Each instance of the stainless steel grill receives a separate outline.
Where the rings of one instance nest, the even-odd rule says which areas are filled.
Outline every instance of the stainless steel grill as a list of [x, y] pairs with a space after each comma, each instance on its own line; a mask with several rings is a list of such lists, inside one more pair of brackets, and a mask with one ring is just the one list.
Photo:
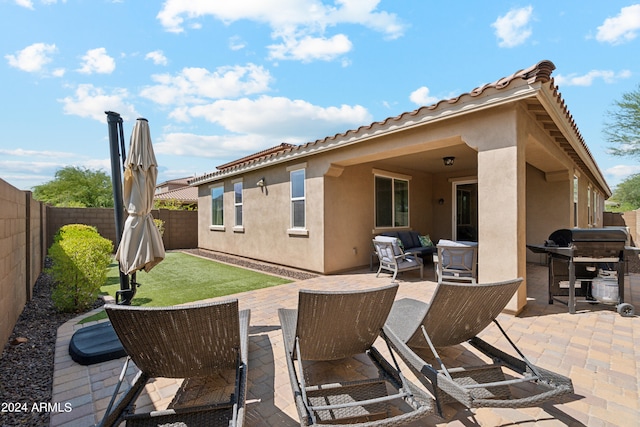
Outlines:
[[[561, 229], [553, 232], [543, 245], [526, 245], [530, 250], [536, 253], [544, 253], [548, 254], [549, 276], [549, 304], [557, 301], [568, 305], [570, 313], [576, 313], [576, 303], [581, 302], [595, 303], [602, 302], [615, 304], [619, 313], [624, 316], [632, 316], [635, 308], [630, 304], [624, 303], [624, 260], [625, 252], [634, 248], [628, 247], [628, 234], [625, 228], [599, 228], [577, 229]], [[617, 295], [613, 298], [601, 298], [599, 291], [594, 297], [594, 283], [598, 283], [598, 292], [606, 280], [610, 285], [612, 277], [617, 278]], [[578, 282], [580, 287], [575, 287]]]

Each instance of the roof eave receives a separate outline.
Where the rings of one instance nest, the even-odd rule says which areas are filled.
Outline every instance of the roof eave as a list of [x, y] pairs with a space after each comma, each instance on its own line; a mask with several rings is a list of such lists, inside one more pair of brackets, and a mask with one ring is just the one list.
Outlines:
[[573, 149], [588, 168], [606, 194], [606, 198], [610, 197], [612, 192], [605, 179], [596, 162], [579, 132], [575, 123], [559, 94], [552, 79], [552, 82], [543, 85], [543, 90], [538, 91], [537, 97], [547, 112], [551, 115], [553, 120], [559, 128]]

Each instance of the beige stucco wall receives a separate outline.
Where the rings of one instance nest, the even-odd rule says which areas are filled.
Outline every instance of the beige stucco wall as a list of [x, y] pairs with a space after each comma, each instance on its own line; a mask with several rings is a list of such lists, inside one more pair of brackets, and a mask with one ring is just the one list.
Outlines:
[[[458, 117], [453, 117], [405, 130], [378, 135], [373, 131], [363, 140], [333, 150], [330, 142], [312, 156], [304, 157], [306, 150], [315, 150], [313, 143], [294, 152], [301, 156], [299, 162], [307, 162], [307, 236], [289, 236], [290, 208], [288, 163], [274, 164], [244, 174], [244, 231], [233, 231], [233, 204], [232, 181], [242, 174], [225, 176], [225, 229], [210, 230], [210, 183], [199, 188], [199, 246], [323, 273], [332, 273], [369, 264], [371, 252], [371, 237], [384, 230], [374, 230], [374, 168], [407, 176], [410, 180], [410, 228], [431, 236], [434, 241], [452, 237], [453, 182], [457, 180], [477, 180], [479, 188], [479, 278], [483, 281], [495, 281], [526, 275], [526, 263], [532, 256], [526, 248], [526, 243], [541, 243], [553, 230], [567, 226], [572, 214], [572, 178], [576, 165], [536, 118], [526, 103], [514, 102]], [[583, 174], [580, 180], [580, 218], [586, 220], [586, 193], [589, 183], [587, 175]], [[453, 151], [457, 152], [456, 167], [442, 170], [442, 157]], [[526, 288], [522, 286], [511, 310], [519, 311], [526, 301]], [[431, 152], [435, 155], [421, 157], [422, 163], [412, 163], [410, 158]], [[263, 176], [268, 184], [263, 191], [254, 184]]]
[[[528, 164], [526, 177], [527, 183], [527, 209], [526, 240], [528, 244], [543, 244], [552, 232], [559, 229], [570, 227], [570, 215], [572, 207], [568, 196], [571, 192], [572, 184], [567, 176], [549, 181], [545, 177], [544, 173]], [[536, 254], [527, 250], [527, 262], [545, 263], [546, 254]]]
[[[279, 264], [292, 266], [313, 271], [321, 271], [324, 262], [323, 247], [323, 176], [319, 166], [315, 164], [308, 164], [306, 170], [306, 225], [308, 235], [287, 233], [291, 227], [290, 208], [290, 184], [288, 167], [300, 165], [301, 161], [274, 166], [246, 174], [242, 177], [243, 183], [243, 229], [235, 229], [233, 181], [241, 177], [231, 177], [224, 180], [224, 229], [211, 228], [211, 187], [216, 184], [199, 186], [198, 200], [198, 246], [202, 248], [229, 253]], [[264, 177], [265, 187], [257, 187], [257, 182]]]
[[325, 272], [337, 272], [369, 264], [371, 260], [372, 248], [371, 240], [378, 234], [389, 229], [376, 229], [374, 209], [374, 170], [392, 175], [397, 174], [409, 178], [409, 229], [425, 234], [431, 233], [433, 229], [432, 193], [433, 177], [428, 173], [400, 168], [380, 162], [374, 162], [345, 168], [339, 176], [326, 176], [325, 181], [325, 227], [326, 231], [325, 242]]

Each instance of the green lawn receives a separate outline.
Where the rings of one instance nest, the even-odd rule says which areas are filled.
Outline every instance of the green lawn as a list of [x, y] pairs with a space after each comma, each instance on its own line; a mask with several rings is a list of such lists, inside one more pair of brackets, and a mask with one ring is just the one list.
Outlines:
[[[167, 306], [191, 302], [221, 296], [229, 295], [251, 290], [269, 287], [292, 282], [290, 280], [253, 271], [178, 252], [168, 252], [165, 259], [157, 265], [148, 273], [143, 271], [137, 273], [137, 280], [140, 285], [132, 301], [132, 305], [143, 306]], [[110, 266], [106, 283], [100, 288], [103, 295], [108, 294], [115, 298], [116, 291], [120, 290], [117, 262]], [[86, 319], [82, 322], [98, 320], [107, 316], [103, 312]]]

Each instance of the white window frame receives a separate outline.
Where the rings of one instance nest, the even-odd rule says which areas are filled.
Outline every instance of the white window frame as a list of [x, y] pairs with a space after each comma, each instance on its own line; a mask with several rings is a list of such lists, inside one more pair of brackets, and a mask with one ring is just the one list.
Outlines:
[[587, 194], [587, 209], [588, 227], [593, 227], [594, 225], [594, 219], [592, 205], [592, 189], [591, 184], [588, 185]]
[[[244, 192], [243, 179], [237, 179], [232, 182], [233, 186], [234, 216], [234, 223], [233, 232], [244, 232], [244, 209], [243, 205], [244, 199]], [[240, 201], [238, 201], [237, 194], [238, 196], [237, 188], [238, 184], [240, 188]], [[238, 208], [240, 211], [240, 221], [238, 224]]]
[[574, 221], [573, 227], [575, 228], [579, 227], [579, 173], [575, 170], [573, 177], [573, 223]]
[[[307, 162], [287, 167], [287, 171], [289, 172], [290, 190], [290, 227], [287, 231], [289, 235], [308, 235], [307, 222], [307, 202], [306, 197], [307, 191], [306, 187], [307, 179], [307, 172], [306, 174]], [[302, 202], [304, 203], [304, 223], [302, 226], [298, 225], [294, 225], [294, 202]], [[294, 197], [293, 192], [293, 180], [294, 174], [296, 175], [301, 172], [303, 173], [303, 187], [302, 185], [303, 195]]]
[[[224, 183], [215, 184], [210, 186], [211, 204], [210, 229], [210, 230], [219, 231], [225, 231], [224, 218]], [[213, 192], [217, 189], [222, 189], [222, 217], [221, 215], [222, 223], [220, 224], [214, 224], [213, 203]]]
[[[377, 230], [392, 229], [410, 229], [411, 220], [410, 211], [410, 195], [411, 193], [410, 184], [412, 177], [408, 175], [377, 169], [373, 169], [372, 172], [374, 176], [373, 191], [374, 191], [373, 204], [374, 202], [373, 211], [374, 234]], [[391, 204], [392, 208], [392, 213], [391, 226], [377, 226], [377, 203], [376, 184], [375, 182], [378, 177], [390, 179], [392, 180], [392, 200]], [[402, 226], [395, 226], [395, 218], [395, 181], [398, 180], [407, 182], [407, 224]]]

